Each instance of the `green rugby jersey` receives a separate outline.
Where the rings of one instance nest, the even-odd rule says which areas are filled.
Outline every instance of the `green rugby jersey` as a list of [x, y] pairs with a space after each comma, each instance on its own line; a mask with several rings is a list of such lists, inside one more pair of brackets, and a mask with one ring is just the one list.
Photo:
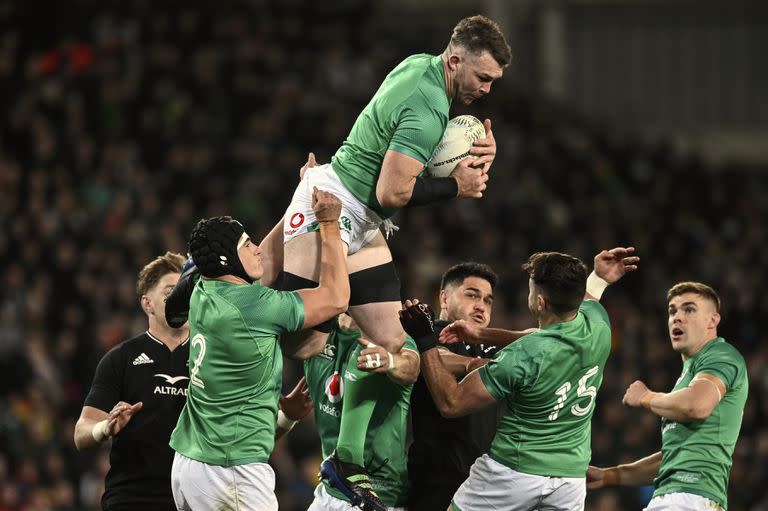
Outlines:
[[304, 319], [303, 303], [297, 292], [281, 292], [262, 286], [257, 282], [250, 285], [237, 285], [218, 280], [201, 279], [195, 286], [190, 302], [189, 323], [190, 330], [189, 383], [187, 399], [169, 443], [173, 449], [186, 457], [206, 463], [225, 467], [256, 462], [267, 462], [274, 445], [277, 408], [282, 376], [282, 356], [278, 336], [282, 333], [301, 329]]
[[430, 159], [446, 128], [451, 101], [445, 90], [445, 75], [441, 57], [424, 54], [409, 56], [389, 73], [369, 103], [358, 116], [348, 136], [331, 160], [333, 168], [346, 188], [359, 200], [383, 218], [388, 218], [396, 212], [396, 208], [383, 208], [376, 199], [376, 186], [386, 151], [390, 149], [414, 158], [424, 164]]
[[[406, 505], [409, 488], [406, 445], [407, 421], [412, 385], [401, 386], [391, 380], [384, 374], [371, 374], [365, 377], [380, 379], [375, 406], [366, 436], [365, 446], [366, 462], [371, 459], [369, 466], [374, 469], [381, 467], [372, 477], [373, 487], [384, 503], [391, 508]], [[357, 342], [361, 335], [359, 330], [346, 330], [337, 326], [330, 334], [324, 350], [319, 354], [304, 362], [305, 376], [313, 403], [317, 430], [321, 441], [323, 457], [329, 456], [336, 447], [340, 426], [344, 389], [349, 377], [342, 378], [350, 357], [357, 359], [361, 348]], [[348, 500], [337, 490], [324, 483], [329, 494], [342, 500]], [[407, 336], [404, 348], [418, 351], [415, 342]]]
[[748, 392], [748, 379], [745, 361], [738, 351], [720, 336], [708, 342], [696, 355], [684, 361], [682, 373], [672, 391], [687, 388], [695, 376], [704, 373], [716, 376], [725, 384], [726, 393], [709, 417], [703, 420], [683, 423], [662, 418], [662, 460], [658, 476], [654, 481], [655, 496], [678, 492], [696, 494], [716, 502], [723, 507], [727, 507], [727, 490], [734, 449], [739, 433]]
[[583, 301], [576, 316], [572, 321], [550, 325], [523, 337], [499, 351], [493, 360], [480, 369], [480, 377], [494, 399], [505, 401], [506, 406], [490, 451], [490, 457], [516, 471], [537, 475], [557, 477], [584, 477], [591, 455], [590, 439], [592, 418], [597, 391], [602, 383], [603, 371], [612, 344], [608, 314], [598, 301]]

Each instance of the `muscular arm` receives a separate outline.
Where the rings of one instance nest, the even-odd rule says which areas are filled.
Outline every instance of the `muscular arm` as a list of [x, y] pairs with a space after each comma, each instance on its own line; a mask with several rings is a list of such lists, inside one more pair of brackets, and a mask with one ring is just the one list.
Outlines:
[[658, 415], [677, 422], [688, 422], [698, 420], [703, 420], [709, 417], [725, 392], [725, 386], [719, 378], [711, 375], [698, 375], [688, 387], [669, 393], [653, 393], [645, 399], [646, 403], [641, 404]]
[[480, 367], [489, 361], [489, 359], [463, 356], [454, 353], [443, 348], [439, 348], [438, 350], [443, 363], [450, 373], [456, 378], [462, 378], [475, 369]]
[[[403, 348], [397, 353], [388, 353], [386, 349], [372, 343], [366, 339], [362, 338], [357, 341], [365, 347], [360, 353], [357, 360], [357, 368], [362, 371], [386, 374], [392, 381], [401, 385], [407, 385], [415, 383], [418, 377], [420, 364], [420, 359], [418, 353], [411, 349]], [[390, 360], [394, 364], [390, 367]]]
[[662, 458], [662, 453], [658, 452], [651, 455], [631, 463], [607, 468], [601, 468], [590, 466], [587, 472], [587, 489], [592, 490], [612, 486], [642, 486], [651, 484], [658, 473]]
[[424, 168], [424, 164], [412, 157], [389, 149], [385, 155], [376, 187], [376, 198], [383, 207], [403, 207], [410, 201], [416, 178]]
[[402, 349], [399, 353], [392, 354], [396, 362], [395, 368], [387, 373], [388, 376], [392, 381], [401, 385], [407, 385], [415, 383], [418, 377], [420, 369], [420, 358], [417, 352], [409, 349]]
[[444, 417], [457, 417], [470, 414], [489, 406], [496, 402], [486, 388], [481, 379], [478, 371], [473, 372], [457, 383], [454, 377], [443, 362], [437, 349], [431, 349], [421, 354], [421, 364], [424, 377], [437, 408]]

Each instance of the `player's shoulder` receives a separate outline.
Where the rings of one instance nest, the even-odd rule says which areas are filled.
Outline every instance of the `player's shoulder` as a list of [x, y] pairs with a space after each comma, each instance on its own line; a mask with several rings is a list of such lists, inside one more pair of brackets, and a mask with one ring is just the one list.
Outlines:
[[123, 341], [112, 348], [104, 355], [103, 360], [121, 361], [129, 358], [132, 354], [141, 352], [149, 347], [153, 341], [147, 331]]
[[541, 359], [541, 355], [545, 352], [550, 350], [556, 345], [551, 341], [557, 336], [543, 329], [539, 329], [522, 337], [499, 350], [493, 359], [510, 356], [519, 361]]
[[743, 356], [736, 347], [721, 337], [717, 337], [709, 342], [702, 356], [707, 360], [711, 360], [714, 358], [725, 361], [729, 361], [736, 364], [747, 366]]

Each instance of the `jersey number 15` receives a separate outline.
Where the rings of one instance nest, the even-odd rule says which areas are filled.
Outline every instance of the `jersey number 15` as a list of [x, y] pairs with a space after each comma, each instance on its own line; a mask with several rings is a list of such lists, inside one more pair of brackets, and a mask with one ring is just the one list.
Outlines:
[[[598, 373], [600, 366], [594, 366], [587, 371], [578, 381], [577, 394], [578, 398], [588, 398], [589, 402], [583, 407], [578, 403], [571, 406], [570, 410], [573, 415], [580, 416], [587, 415], [593, 407], [597, 392], [596, 387], [591, 385], [587, 387], [587, 380]], [[571, 382], [564, 382], [554, 393], [559, 396], [557, 402], [554, 406], [554, 410], [550, 413], [548, 417], [551, 422], [558, 418], [560, 410], [565, 406], [568, 394], [572, 387]]]

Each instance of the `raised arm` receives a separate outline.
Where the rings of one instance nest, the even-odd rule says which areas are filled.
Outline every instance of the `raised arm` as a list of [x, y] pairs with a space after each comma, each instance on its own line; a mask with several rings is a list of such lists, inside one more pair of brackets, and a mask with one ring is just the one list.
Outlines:
[[299, 289], [298, 293], [304, 304], [304, 320], [303, 329], [310, 328], [339, 314], [346, 310], [350, 294], [349, 280], [346, 264], [346, 246], [341, 239], [338, 221], [341, 210], [341, 201], [333, 195], [315, 188], [313, 192], [312, 203], [313, 210], [319, 223], [321, 245], [319, 285], [315, 288]]
[[637, 270], [637, 264], [640, 259], [634, 255], [635, 247], [617, 247], [609, 250], [604, 250], [597, 254], [594, 259], [594, 269], [587, 279], [586, 291], [584, 300], [595, 300], [599, 301], [605, 288], [621, 279], [626, 273]]
[[623, 399], [623, 404], [634, 407], [643, 407], [662, 417], [678, 422], [687, 422], [707, 419], [725, 394], [726, 390], [725, 384], [716, 376], [702, 373], [695, 376], [688, 387], [668, 393], [650, 391], [642, 381], [634, 381], [627, 390]]
[[658, 474], [662, 458], [662, 453], [658, 452], [651, 455], [631, 463], [605, 468], [601, 468], [593, 466], [589, 466], [587, 472], [587, 490], [593, 490], [613, 486], [641, 486], [650, 485]]

